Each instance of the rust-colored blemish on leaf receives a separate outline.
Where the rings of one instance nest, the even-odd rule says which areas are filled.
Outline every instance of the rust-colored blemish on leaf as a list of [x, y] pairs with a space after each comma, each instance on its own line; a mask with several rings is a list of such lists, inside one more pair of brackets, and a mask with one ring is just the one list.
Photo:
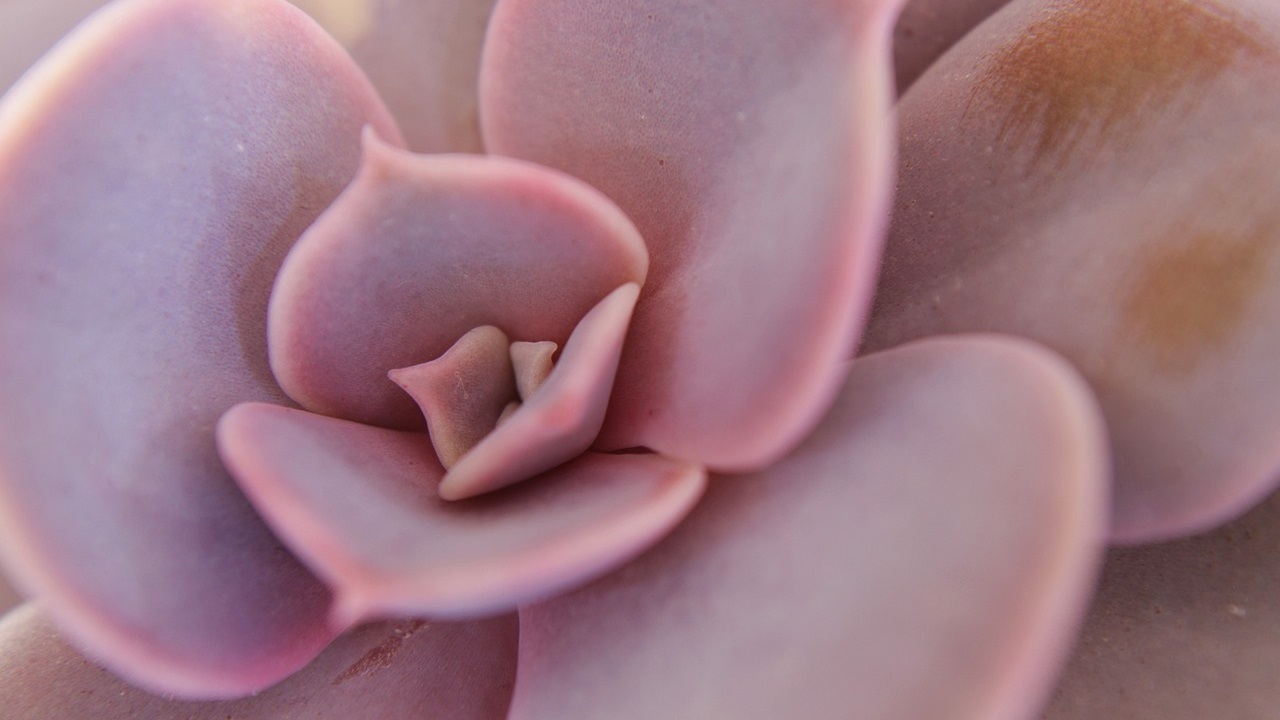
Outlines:
[[1130, 287], [1122, 309], [1126, 326], [1154, 369], [1179, 374], [1194, 371], [1213, 350], [1226, 347], [1247, 319], [1254, 299], [1267, 285], [1268, 265], [1280, 242], [1280, 219], [1273, 218], [1247, 233], [1196, 231], [1175, 242], [1158, 242], [1148, 247], [1138, 261], [1138, 276]]
[[1167, 116], [1152, 111], [1166, 111], [1177, 103], [1196, 103], [1198, 86], [1218, 76], [1240, 61], [1275, 57], [1257, 24], [1209, 0], [1053, 0], [1040, 18], [1031, 23], [1021, 35], [988, 57], [969, 101], [966, 116], [975, 111], [1000, 116], [999, 142], [1032, 147], [1032, 169], [1048, 163], [1056, 168], [1107, 145], [1130, 144], [1147, 119]]
[[408, 621], [395, 626], [387, 637], [378, 645], [369, 651], [334, 680], [332, 684], [337, 686], [356, 678], [368, 676], [389, 668], [406, 641], [429, 624], [425, 621]]

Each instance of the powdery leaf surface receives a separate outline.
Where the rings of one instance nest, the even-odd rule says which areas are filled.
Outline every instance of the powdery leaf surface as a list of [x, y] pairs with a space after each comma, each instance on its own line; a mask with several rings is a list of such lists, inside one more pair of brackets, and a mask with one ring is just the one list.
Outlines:
[[1082, 370], [1098, 395], [1111, 432], [1116, 477], [1113, 537], [1128, 542], [1173, 537], [1211, 527], [1243, 512], [1270, 492], [1280, 475], [1280, 388], [1273, 369], [1280, 350], [1280, 219], [1276, 199], [1280, 141], [1280, 6], [1265, 0], [1133, 0], [1015, 0], [954, 47], [901, 99], [902, 172], [884, 270], [866, 346], [871, 351], [940, 332], [997, 331], [1030, 337], [1055, 349]]
[[451, 467], [438, 488], [442, 497], [452, 500], [464, 499], [514, 484], [573, 460], [593, 445], [603, 421], [630, 318], [640, 291], [638, 285], [630, 283], [613, 291], [585, 315], [572, 332], [557, 363], [540, 387], [456, 464]]
[[293, 240], [355, 175], [361, 127], [371, 123], [389, 139], [398, 137], [392, 121], [348, 57], [304, 15], [288, 5], [260, 0], [127, 0], [102, 11], [9, 94], [0, 107], [0, 534], [0, 549], [16, 581], [42, 599], [67, 633], [96, 657], [110, 658], [116, 670], [153, 689], [209, 697], [249, 692], [275, 681], [304, 664], [332, 638], [324, 622], [329, 594], [275, 540], [223, 470], [216, 453], [212, 427], [225, 409], [246, 400], [287, 402], [271, 378], [266, 359], [266, 302], [277, 267]]
[[495, 7], [481, 69], [481, 125], [487, 150], [549, 165], [583, 179], [614, 200], [637, 225], [653, 260], [621, 363], [600, 446], [611, 449], [642, 446], [725, 470], [759, 468], [786, 453], [815, 425], [836, 391], [869, 302], [892, 177], [890, 34], [898, 0], [787, 2], [692, 0], [584, 2], [580, 0], [508, 0]]
[[581, 591], [522, 610], [522, 642], [512, 718], [883, 718], [1014, 719], [1037, 711], [1068, 649], [1091, 589], [1105, 525], [1105, 456], [1097, 411], [1079, 379], [1061, 361], [1025, 344], [991, 337], [931, 340], [859, 361], [830, 415], [791, 456], [765, 472], [745, 477], [714, 477], [705, 498], [676, 532], [637, 562]]
[[432, 623], [409, 621], [369, 625], [341, 636], [304, 670], [260, 694], [237, 701], [193, 702], [156, 697], [131, 687], [81, 655], [56, 633], [46, 617], [32, 604], [14, 611], [0, 622], [0, 700], [7, 720], [47, 720], [61, 718], [84, 720], [168, 719], [177, 720], [380, 720], [422, 718], [457, 720], [500, 720], [505, 717], [514, 677], [518, 628], [514, 615], [470, 623]]
[[511, 340], [556, 342], [562, 348], [577, 324], [600, 300], [623, 284], [644, 282], [649, 261], [643, 241], [620, 210], [596, 190], [562, 173], [511, 159], [455, 155], [420, 156], [397, 150], [368, 134], [360, 175], [299, 241], [283, 265], [271, 296], [269, 342], [272, 371], [291, 397], [309, 410], [367, 423], [407, 429], [423, 426], [421, 411], [409, 395], [387, 377], [387, 372], [437, 359], [467, 332], [484, 325], [498, 326]]
[[608, 455], [589, 453], [515, 487], [467, 501], [444, 501], [437, 490], [443, 473], [425, 434], [393, 431], [266, 404], [245, 404], [230, 411], [219, 425], [219, 447], [229, 467], [271, 525], [311, 567], [334, 587], [336, 599], [330, 621], [339, 630], [368, 617], [403, 616], [465, 617], [503, 612], [589, 580], [627, 561], [668, 533], [700, 499], [707, 479], [701, 467], [648, 454]]
[[[58, 2], [43, 0], [9, 0], [0, 5], [0, 26], [3, 30], [4, 41], [0, 45], [0, 95], [7, 91], [11, 85], [76, 24], [104, 4], [104, 0], [62, 0]], [[20, 596], [7, 579], [0, 574], [0, 613], [20, 604]]]

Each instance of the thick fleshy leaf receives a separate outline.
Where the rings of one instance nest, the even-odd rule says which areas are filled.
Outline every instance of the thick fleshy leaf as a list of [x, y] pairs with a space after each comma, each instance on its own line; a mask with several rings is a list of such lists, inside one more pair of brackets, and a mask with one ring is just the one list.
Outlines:
[[454, 465], [496, 427], [509, 405], [519, 401], [509, 339], [501, 330], [493, 326], [482, 326], [465, 334], [439, 358], [412, 367], [392, 370], [387, 375], [409, 394], [421, 408], [436, 456], [446, 470]]
[[69, 635], [116, 669], [150, 688], [191, 695], [225, 695], [258, 689], [299, 668], [331, 638], [324, 621], [328, 593], [274, 539], [221, 468], [213, 438], [213, 425], [225, 409], [242, 400], [284, 400], [268, 370], [265, 346], [266, 302], [275, 269], [294, 239], [355, 174], [361, 127], [370, 122], [394, 138], [394, 125], [348, 57], [301, 12], [271, 0], [126, 0], [95, 16], [7, 95], [0, 109], [0, 550], [22, 586], [42, 598]]
[[793, 455], [758, 476], [714, 478], [702, 503], [669, 538], [630, 566], [583, 590], [522, 610], [521, 651], [512, 718], [818, 718], [996, 720], [1030, 717], [1042, 702], [1076, 628], [1097, 567], [1105, 524], [1105, 458], [1099, 416], [1083, 384], [1062, 362], [1022, 342], [991, 338], [933, 340], [859, 361], [830, 416]]
[[1044, 720], [1093, 720], [1097, 718], [1120, 718], [1172, 720], [1266, 720], [1276, 716], [1280, 695], [1276, 680], [1280, 657], [1280, 498], [1274, 495], [1248, 515], [1210, 534], [1163, 545], [1113, 550], [1104, 571], [1099, 594], [1086, 623], [1082, 639]]
[[821, 416], [834, 394], [870, 298], [892, 175], [890, 35], [898, 0], [774, 2], [734, 0], [505, 0], [494, 9], [481, 72], [481, 123], [487, 150], [547, 164], [584, 179], [614, 199], [635, 222], [651, 252], [652, 268], [629, 335], [601, 442], [608, 448], [644, 446], [672, 456], [697, 459], [719, 469], [741, 470], [770, 463], [797, 443]]
[[488, 324], [498, 327], [513, 340], [565, 342], [581, 318], [599, 301], [622, 284], [643, 281], [648, 267], [644, 244], [627, 218], [601, 194], [566, 175], [517, 161], [466, 156], [418, 156], [390, 148], [369, 133], [362, 168], [354, 183], [303, 237], [285, 262], [272, 295], [270, 318], [271, 367], [290, 396], [312, 411], [363, 422], [406, 428], [422, 427], [422, 416], [412, 399], [387, 377], [387, 372], [436, 359], [468, 331]]
[[424, 435], [388, 430], [268, 404], [245, 404], [230, 411], [219, 425], [219, 444], [225, 460], [261, 512], [297, 554], [334, 587], [337, 598], [331, 621], [338, 629], [365, 618], [391, 615], [461, 617], [504, 611], [590, 579], [626, 561], [664, 536], [693, 507], [705, 487], [705, 474], [699, 467], [651, 455], [586, 455], [518, 487], [463, 502], [442, 501], [436, 487], [444, 473]]
[[[495, 0], [289, 0], [312, 16], [351, 53], [399, 121], [409, 147], [418, 152], [478, 152], [481, 147], [478, 122], [477, 77], [484, 31]], [[19, 76], [69, 30], [108, 0], [5, 0], [0, 3], [0, 93], [7, 89]]]
[[509, 352], [513, 365], [518, 397], [522, 403], [531, 398], [548, 378], [555, 364], [555, 355], [558, 349], [556, 344], [548, 341], [536, 342], [519, 341], [511, 344]]
[[630, 282], [611, 293], [586, 315], [572, 333], [556, 366], [539, 390], [535, 393], [448, 471], [439, 487], [442, 498], [456, 500], [471, 497], [519, 482], [571, 460], [590, 448], [596, 439], [603, 421], [628, 325], [639, 294], [639, 287]]
[[1116, 473], [1114, 537], [1121, 541], [1143, 541], [1187, 533], [1222, 522], [1265, 496], [1280, 477], [1280, 389], [1274, 367], [1280, 352], [1280, 174], [1280, 5], [1264, 0], [1156, 0], [1059, 2], [1052, 0], [1015, 0], [979, 27], [912, 87], [899, 106], [903, 126], [902, 175], [882, 283], [866, 346], [873, 350], [936, 333], [991, 329], [1028, 336], [1055, 348], [1082, 370], [1098, 394], [1111, 431]]
[[0, 621], [0, 701], [6, 720], [269, 720], [304, 719], [379, 720], [429, 718], [453, 720], [499, 720], [505, 717], [515, 671], [517, 624], [512, 615], [474, 623], [431, 623], [412, 621], [371, 625], [342, 636], [303, 671], [264, 692], [243, 700], [216, 702], [190, 702], [152, 696], [128, 685], [80, 655], [62, 639], [35, 606], [28, 605]]
[[609, 294], [587, 313], [570, 335], [558, 364], [551, 365], [556, 343], [512, 343], [500, 329], [486, 325], [468, 332], [440, 358], [414, 367], [390, 371], [389, 376], [412, 396], [422, 410], [437, 457], [447, 472], [438, 487], [441, 497], [450, 500], [465, 499], [520, 482], [574, 459], [593, 445], [602, 424], [628, 324], [639, 294], [639, 286], [630, 282]]
[[894, 61], [898, 91], [900, 95], [948, 49], [982, 21], [1010, 0], [910, 0], [902, 11], [894, 32]]
[[290, 0], [311, 14], [350, 51], [399, 121], [410, 149], [420, 153], [478, 152], [481, 148], [477, 113], [477, 77], [485, 29], [495, 0]]

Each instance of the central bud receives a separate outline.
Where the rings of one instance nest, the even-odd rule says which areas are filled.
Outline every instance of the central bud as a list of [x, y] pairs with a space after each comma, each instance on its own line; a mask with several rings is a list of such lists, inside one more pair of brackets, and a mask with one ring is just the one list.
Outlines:
[[467, 333], [442, 356], [427, 363], [390, 371], [387, 375], [417, 401], [426, 419], [432, 443], [443, 466], [449, 470], [493, 430], [514, 414], [544, 383], [551, 372], [557, 347], [553, 342], [511, 342], [503, 331], [493, 326], [482, 326]]
[[362, 167], [353, 182], [291, 249], [277, 277], [268, 311], [268, 349], [272, 372], [286, 394], [307, 410], [362, 423], [401, 430], [421, 429], [423, 413], [445, 474], [438, 491], [443, 499], [465, 499], [534, 477], [576, 458], [595, 444], [602, 428], [630, 319], [649, 267], [645, 243], [625, 213], [600, 192], [567, 175], [529, 163], [489, 156], [417, 155], [391, 147], [366, 130]]
[[438, 489], [442, 498], [453, 500], [468, 498], [519, 482], [575, 458], [591, 446], [602, 425], [628, 324], [640, 288], [630, 282], [614, 290], [587, 313], [574, 329], [556, 363], [557, 344], [550, 342], [511, 341], [501, 329], [487, 324], [467, 332], [439, 357], [429, 362], [389, 371], [388, 377], [413, 397], [425, 417], [432, 444], [446, 473]]

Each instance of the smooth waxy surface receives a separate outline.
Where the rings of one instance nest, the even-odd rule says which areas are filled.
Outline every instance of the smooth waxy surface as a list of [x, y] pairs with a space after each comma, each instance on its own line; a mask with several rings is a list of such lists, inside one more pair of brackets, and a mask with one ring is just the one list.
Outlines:
[[889, 38], [897, 1], [787, 3], [734, 0], [687, 0], [588, 2], [577, 0], [515, 0], [498, 4], [492, 18], [481, 71], [481, 125], [488, 151], [543, 163], [584, 179], [615, 201], [637, 225], [653, 260], [634, 319], [600, 442], [613, 449], [642, 446], [728, 471], [760, 467], [782, 456], [818, 421], [834, 393], [870, 297], [891, 173]]
[[1116, 476], [1114, 538], [1131, 542], [1177, 536], [1219, 524], [1265, 497], [1280, 476], [1280, 385], [1275, 384], [1274, 359], [1280, 351], [1280, 223], [1274, 201], [1280, 144], [1271, 128], [1280, 117], [1280, 12], [1269, 2], [1152, 0], [1127, 3], [1026, 0], [1010, 3], [947, 54], [902, 98], [902, 176], [879, 295], [865, 347], [874, 350], [935, 333], [986, 330], [1016, 333], [1047, 344], [1080, 368], [1098, 394], [1111, 431]]
[[485, 324], [500, 328], [511, 340], [564, 342], [587, 312], [621, 284], [644, 282], [648, 262], [644, 244], [627, 218], [596, 190], [560, 173], [517, 161], [456, 155], [416, 156], [390, 147], [368, 133], [363, 166], [357, 179], [308, 231], [284, 264], [271, 298], [270, 345], [272, 371], [292, 398], [310, 410], [362, 422], [404, 428], [422, 427], [418, 405], [385, 375], [390, 371], [436, 359], [466, 333]]
[[329, 595], [272, 537], [220, 466], [212, 428], [222, 411], [243, 399], [285, 401], [266, 367], [266, 301], [276, 268], [293, 241], [356, 172], [360, 127], [370, 124], [392, 139], [396, 128], [352, 63], [304, 15], [289, 6], [257, 0], [202, 3], [185, 0], [130, 0], [97, 15], [0, 104], [0, 536], [0, 550], [18, 582], [43, 600], [71, 637], [129, 677], [155, 690], [211, 696], [242, 693], [268, 685], [301, 666], [332, 638], [323, 621]]
[[560, 360], [540, 388], [501, 420], [499, 426], [448, 471], [440, 486], [441, 496], [451, 499], [467, 498], [519, 482], [571, 460], [593, 446], [603, 422], [630, 318], [640, 291], [637, 285], [629, 283], [612, 292], [584, 316], [567, 341]]
[[1030, 718], [1048, 691], [1089, 595], [1105, 522], [1105, 458], [1097, 412], [1078, 378], [1059, 361], [1020, 342], [969, 338], [929, 341], [860, 361], [830, 416], [792, 456], [763, 473], [744, 477], [714, 477], [706, 497], [677, 531], [641, 559], [584, 590], [522, 610], [520, 666], [512, 718], [582, 717], [885, 718]]
[[446, 469], [451, 467], [496, 427], [507, 406], [518, 398], [510, 350], [511, 342], [501, 330], [493, 326], [482, 326], [465, 334], [439, 358], [419, 365], [389, 371], [388, 376], [414, 398], [422, 411], [436, 456]]
[[643, 454], [617, 455], [587, 454], [518, 486], [469, 501], [452, 502], [441, 499], [438, 486], [444, 473], [425, 436], [373, 427], [265, 404], [245, 404], [229, 412], [219, 425], [219, 447], [228, 465], [261, 512], [290, 547], [335, 588], [336, 604], [330, 616], [335, 629], [344, 629], [356, 621], [379, 616], [465, 617], [503, 612], [603, 574], [657, 541], [685, 516], [702, 494], [706, 475], [698, 466]]

